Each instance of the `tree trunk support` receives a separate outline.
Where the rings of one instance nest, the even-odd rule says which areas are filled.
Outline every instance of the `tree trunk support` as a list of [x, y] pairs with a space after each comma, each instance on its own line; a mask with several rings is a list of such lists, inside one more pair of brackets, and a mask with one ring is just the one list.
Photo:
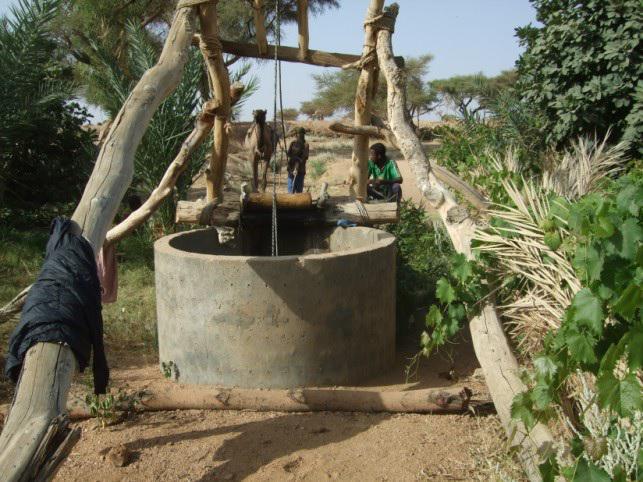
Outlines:
[[217, 115], [215, 116], [213, 132], [214, 137], [213, 148], [210, 159], [209, 167], [206, 171], [206, 189], [208, 202], [216, 200], [221, 202], [223, 198], [223, 191], [224, 175], [226, 166], [229, 140], [229, 119], [231, 111], [230, 86], [229, 75], [224, 63], [217, 20], [216, 0], [199, 6], [199, 16], [201, 28], [200, 47], [204, 57], [213, 88], [213, 97], [219, 106]]
[[[530, 481], [540, 481], [541, 477], [538, 468], [539, 457], [550, 449], [554, 440], [546, 426], [539, 424], [529, 433], [522, 424], [511, 417], [510, 407], [513, 396], [527, 390], [519, 377], [520, 368], [513, 354], [493, 305], [487, 304], [480, 315], [470, 321], [470, 328], [476, 354], [481, 366], [499, 416], [511, 443], [519, 448], [520, 457]], [[398, 141], [398, 146], [414, 171], [419, 188], [430, 204], [438, 211], [456, 250], [472, 259], [471, 240], [475, 230], [475, 224], [468, 216], [462, 217], [453, 216], [454, 212], [461, 210], [451, 193], [442, 185], [431, 171], [420, 142], [409, 121], [406, 109], [406, 81], [404, 73], [396, 65], [393, 59], [392, 38], [392, 27], [399, 8], [396, 3], [384, 11], [391, 21], [391, 27], [381, 29], [378, 34], [377, 51], [380, 65], [385, 75], [388, 86], [388, 116], [391, 128]]]
[[265, 21], [264, 0], [254, 0], [253, 13], [254, 22], [257, 46], [260, 55], [268, 55], [268, 45], [265, 25]]
[[[144, 74], [131, 93], [118, 114], [101, 149], [94, 169], [72, 218], [77, 234], [81, 234], [90, 242], [95, 254], [99, 250], [119, 205], [132, 179], [134, 154], [156, 109], [178, 84], [187, 58], [187, 52], [194, 34], [195, 12], [191, 6], [182, 7], [180, 2], [158, 63]], [[50, 463], [63, 460], [64, 451], [55, 451], [61, 440], [49, 428], [57, 425], [56, 433], [65, 427], [60, 417], [64, 413], [69, 387], [77, 365], [73, 354], [68, 346], [50, 343], [37, 343], [27, 352], [11, 409], [0, 438], [0, 472], [5, 480], [15, 481], [31, 479], [36, 474], [56, 470]], [[53, 440], [50, 448], [42, 449], [48, 440]]]
[[303, 62], [307, 60], [308, 55], [309, 43], [308, 12], [308, 0], [297, 0], [297, 14], [298, 30], [299, 52], [299, 59]]
[[[371, 0], [366, 16], [364, 42], [361, 60], [362, 64], [355, 99], [355, 127], [369, 126], [371, 122], [371, 107], [378, 73], [376, 52], [377, 32], [372, 22], [382, 11], [384, 0]], [[355, 136], [353, 143], [352, 165], [350, 175], [350, 184], [351, 195], [362, 201], [366, 200], [367, 192], [369, 145], [369, 135], [362, 134]]]

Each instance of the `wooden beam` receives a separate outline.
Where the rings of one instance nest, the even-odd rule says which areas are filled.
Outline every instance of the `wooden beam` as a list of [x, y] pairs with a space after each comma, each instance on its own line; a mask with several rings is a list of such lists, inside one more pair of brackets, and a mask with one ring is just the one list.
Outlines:
[[[313, 207], [312, 197], [310, 193], [298, 193], [294, 194], [284, 193], [276, 193], [276, 199], [277, 209], [295, 210], [310, 209]], [[251, 193], [244, 199], [243, 211], [251, 211], [272, 210], [273, 198], [272, 193]]]
[[[329, 198], [323, 205], [323, 209], [297, 209], [283, 210], [279, 212], [280, 223], [300, 224], [335, 225], [340, 220], [346, 220], [361, 225], [374, 225], [395, 223], [399, 221], [399, 206], [395, 203], [378, 203], [366, 204], [346, 198]], [[221, 206], [201, 200], [195, 201], [179, 201], [177, 205], [176, 218], [176, 223], [194, 224], [218, 226], [238, 226], [240, 215], [240, 204], [238, 199], [226, 200]], [[271, 223], [270, 211], [259, 211], [245, 210], [241, 216], [243, 221], [251, 223]]]
[[308, 0], [297, 0], [297, 4], [298, 8], [297, 13], [299, 46], [299, 57], [301, 61], [305, 61], [307, 59], [309, 48], [309, 39], [308, 16]]
[[[366, 15], [364, 42], [362, 56], [362, 68], [358, 82], [355, 100], [355, 119], [353, 124], [357, 127], [371, 125], [371, 108], [378, 72], [375, 51], [377, 39], [377, 31], [372, 22], [382, 11], [384, 0], [371, 0]], [[369, 144], [369, 136], [365, 134], [355, 136], [353, 143], [352, 165], [350, 172], [350, 190], [352, 195], [361, 200], [365, 200], [367, 195]]]
[[[542, 481], [538, 468], [540, 455], [549, 451], [553, 447], [554, 439], [548, 428], [539, 422], [532, 431], [527, 431], [522, 423], [511, 418], [510, 408], [514, 395], [525, 391], [526, 387], [520, 379], [520, 368], [492, 303], [486, 303], [481, 314], [471, 320], [469, 325], [476, 356], [481, 366], [499, 416], [511, 444], [517, 446], [521, 461], [530, 481]], [[462, 219], [454, 220], [448, 214], [460, 209], [454, 197], [440, 182], [432, 171], [415, 131], [408, 119], [406, 108], [406, 80], [393, 60], [392, 33], [390, 29], [384, 28], [378, 32], [377, 51], [379, 62], [388, 85], [387, 111], [391, 129], [397, 138], [400, 149], [414, 171], [418, 186], [430, 205], [437, 210], [446, 228], [456, 251], [465, 255], [468, 259], [472, 258], [471, 241], [476, 228], [474, 221], [466, 216]], [[400, 6], [393, 3], [384, 13], [394, 22]]]
[[265, 25], [265, 21], [264, 0], [254, 0], [254, 4], [253, 13], [257, 46], [258, 46], [258, 50], [261, 55], [268, 55], [268, 45]]
[[382, 129], [378, 127], [370, 125], [365, 125], [359, 126], [343, 124], [343, 123], [336, 122], [329, 125], [329, 129], [334, 132], [355, 136], [364, 136], [373, 137], [379, 139], [386, 139], [385, 135]]
[[[277, 50], [277, 58], [282, 61], [303, 63], [325, 67], [333, 67], [342, 68], [344, 65], [359, 61], [360, 56], [351, 54], [335, 53], [313, 50], [308, 50], [309, 54], [306, 60], [302, 61], [299, 56], [299, 49], [285, 46], [280, 46]], [[258, 58], [270, 60], [274, 59], [274, 52], [275, 46], [268, 44], [268, 54], [263, 54], [258, 51], [257, 45], [249, 43], [243, 43], [224, 40], [221, 40], [222, 48], [224, 53], [235, 55], [243, 57]]]
[[226, 168], [229, 140], [227, 125], [229, 121], [231, 110], [230, 85], [229, 74], [224, 62], [219, 39], [219, 32], [216, 8], [216, 2], [202, 4], [198, 7], [201, 29], [200, 46], [213, 87], [213, 97], [218, 105], [218, 112], [214, 119], [213, 135], [214, 139], [212, 152], [210, 158], [209, 167], [206, 171], [206, 182], [207, 200], [211, 202], [216, 199], [221, 201], [223, 197], [224, 173]]

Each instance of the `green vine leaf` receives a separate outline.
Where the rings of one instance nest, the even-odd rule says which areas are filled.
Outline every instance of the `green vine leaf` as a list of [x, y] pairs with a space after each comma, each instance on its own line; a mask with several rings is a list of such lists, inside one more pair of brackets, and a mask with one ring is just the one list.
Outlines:
[[641, 398], [641, 389], [635, 374], [631, 373], [621, 380], [617, 379], [611, 371], [603, 374], [597, 381], [598, 394], [600, 406], [604, 408], [610, 408], [623, 417], [631, 416], [634, 411], [643, 409]]
[[586, 327], [595, 335], [600, 335], [603, 330], [604, 314], [601, 301], [587, 288], [582, 288], [575, 296], [572, 302], [571, 309], [572, 307], [571, 315], [573, 322], [580, 326]]
[[446, 278], [442, 278], [437, 282], [436, 289], [436, 296], [442, 303], [449, 304], [455, 300], [456, 298], [455, 290]]
[[602, 469], [582, 458], [578, 463], [573, 478], [573, 482], [611, 482], [610, 476]]

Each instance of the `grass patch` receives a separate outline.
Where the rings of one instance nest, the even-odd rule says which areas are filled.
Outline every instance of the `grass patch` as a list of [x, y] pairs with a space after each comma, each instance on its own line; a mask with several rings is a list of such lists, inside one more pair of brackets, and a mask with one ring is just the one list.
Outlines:
[[330, 153], [322, 153], [311, 157], [308, 162], [310, 167], [309, 171], [312, 178], [316, 180], [320, 178], [326, 172], [328, 163], [333, 161], [335, 157]]
[[[103, 313], [106, 345], [113, 350], [122, 349], [153, 352], [157, 350], [156, 319], [152, 239], [143, 229], [142, 232], [128, 237], [117, 246], [118, 266], [118, 302], [103, 305]], [[20, 230], [2, 226], [0, 230], [0, 303], [3, 305], [9, 301], [21, 290], [33, 282], [40, 271], [49, 234], [47, 229]], [[1, 354], [5, 353], [9, 336], [16, 323], [7, 323], [0, 326]]]

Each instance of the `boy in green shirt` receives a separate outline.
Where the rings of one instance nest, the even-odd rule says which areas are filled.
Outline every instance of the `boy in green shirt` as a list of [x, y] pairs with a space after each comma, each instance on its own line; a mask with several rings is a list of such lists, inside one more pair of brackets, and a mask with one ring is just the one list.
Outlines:
[[384, 145], [380, 143], [375, 143], [370, 148], [370, 156], [368, 164], [368, 179], [367, 191], [369, 199], [374, 199], [400, 202], [402, 195], [401, 186], [403, 179], [396, 164], [392, 159], [388, 159], [386, 155], [386, 149]]

